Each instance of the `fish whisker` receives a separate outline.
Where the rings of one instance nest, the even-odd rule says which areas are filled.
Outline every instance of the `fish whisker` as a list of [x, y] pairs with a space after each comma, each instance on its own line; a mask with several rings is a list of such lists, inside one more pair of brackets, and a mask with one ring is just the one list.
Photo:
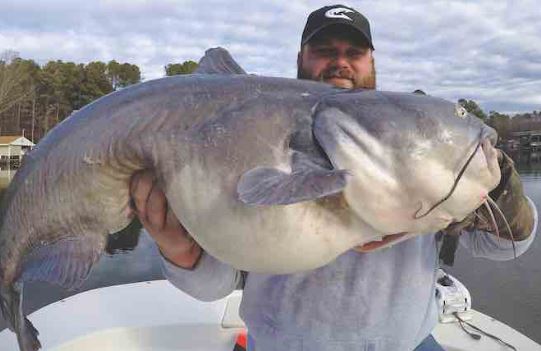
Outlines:
[[487, 199], [483, 202], [483, 204], [487, 210], [488, 213], [490, 217], [493, 227], [495, 230], [498, 239], [498, 243], [501, 247], [501, 238], [498, 226], [493, 212]]
[[501, 210], [495, 201], [488, 196], [487, 195], [487, 200], [501, 217], [505, 225], [512, 243], [513, 250], [513, 254], [515, 259], [517, 258], [515, 241], [513, 233], [507, 220], [504, 213]]
[[464, 173], [467, 168], [475, 155], [482, 144], [483, 139], [482, 138], [483, 131], [481, 129], [479, 136], [479, 140], [477, 145], [465, 164], [460, 171], [450, 191], [444, 198], [437, 202], [427, 210], [423, 215], [418, 215], [422, 208], [422, 203], [420, 208], [416, 212], [414, 215], [414, 219], [418, 219], [422, 218], [426, 216], [430, 213], [437, 207], [451, 197]]

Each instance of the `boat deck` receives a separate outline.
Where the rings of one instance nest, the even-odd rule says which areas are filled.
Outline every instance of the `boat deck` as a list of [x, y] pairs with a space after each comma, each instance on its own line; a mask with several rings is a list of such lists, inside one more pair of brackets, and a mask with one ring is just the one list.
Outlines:
[[[164, 280], [114, 286], [87, 291], [52, 304], [33, 313], [29, 317], [40, 332], [40, 339], [45, 351], [118, 351], [122, 350], [139, 351], [147, 350], [160, 351], [232, 351], [237, 335], [244, 331], [244, 325], [238, 314], [238, 309], [242, 295], [241, 291], [237, 291], [225, 298], [214, 302], [200, 302], [183, 293]], [[439, 324], [435, 331], [434, 335], [447, 351], [462, 351], [466, 350], [487, 351], [511, 350], [486, 336], [476, 341], [462, 331], [457, 323]], [[472, 323], [510, 343], [519, 350], [541, 351], [541, 346], [508, 326], [481, 313], [474, 311]], [[16, 338], [12, 332], [6, 330], [0, 333], [0, 350], [17, 350]]]

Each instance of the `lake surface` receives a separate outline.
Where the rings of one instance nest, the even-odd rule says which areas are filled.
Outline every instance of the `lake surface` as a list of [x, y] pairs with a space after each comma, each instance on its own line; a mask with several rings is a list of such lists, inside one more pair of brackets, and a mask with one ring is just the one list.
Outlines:
[[[466, 250], [459, 248], [454, 267], [445, 269], [462, 281], [470, 291], [474, 308], [499, 320], [515, 328], [541, 344], [541, 239], [537, 239], [527, 253], [512, 261], [497, 262], [484, 259], [474, 258]], [[144, 231], [140, 233], [139, 227], [135, 225], [114, 240], [110, 241], [109, 253], [103, 256], [81, 289], [86, 290], [112, 285], [149, 280], [163, 279], [160, 268], [159, 254], [152, 240]], [[48, 304], [74, 294], [54, 286], [42, 283], [31, 283], [25, 287], [25, 309], [28, 313]], [[539, 211], [541, 204], [541, 162], [531, 165], [518, 165], [523, 181], [526, 193], [536, 205]], [[0, 175], [12, 177], [14, 172], [0, 169]], [[132, 251], [124, 251], [120, 249], [133, 247], [136, 242], [137, 246]], [[0, 187], [8, 181], [0, 178]], [[6, 325], [0, 318], [0, 330]]]

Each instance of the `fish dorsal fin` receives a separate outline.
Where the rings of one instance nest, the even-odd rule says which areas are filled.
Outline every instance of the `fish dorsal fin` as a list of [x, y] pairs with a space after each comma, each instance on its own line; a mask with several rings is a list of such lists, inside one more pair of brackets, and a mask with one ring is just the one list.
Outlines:
[[247, 74], [238, 64], [232, 57], [226, 49], [219, 47], [206, 50], [205, 55], [201, 59], [198, 64], [198, 68], [193, 73], [200, 74]]

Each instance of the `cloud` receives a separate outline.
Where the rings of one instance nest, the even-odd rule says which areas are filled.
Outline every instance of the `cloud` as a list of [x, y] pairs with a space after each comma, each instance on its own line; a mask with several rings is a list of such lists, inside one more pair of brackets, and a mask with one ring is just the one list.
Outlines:
[[[533, 17], [535, 6], [534, 2], [498, 3], [485, 1], [473, 2], [440, 2], [428, 3], [420, 1], [401, 6], [396, 3], [380, 2], [372, 10], [381, 88], [403, 90], [423, 89], [431, 94], [453, 99], [464, 97], [478, 101], [485, 110], [516, 111], [539, 109], [541, 81], [541, 72], [538, 68], [541, 56], [541, 39], [535, 34], [541, 32], [541, 25]], [[392, 24], [386, 28], [381, 24]]]
[[[2, 5], [0, 16], [0, 49], [14, 49], [23, 57], [35, 59], [40, 63], [58, 59], [80, 62], [116, 60], [138, 64], [147, 80], [164, 75], [163, 66], [168, 63], [199, 59], [208, 47], [225, 46], [247, 71], [264, 75], [294, 77], [296, 73], [296, 59], [300, 38], [307, 14], [327, 1], [280, 0], [251, 2], [214, 0], [152, 1], [50, 1], [40, 6], [31, 1], [11, 1]], [[541, 78], [541, 24], [535, 17], [537, 6], [533, 1], [507, 2], [496, 3], [484, 0], [473, 3], [468, 1], [438, 2], [414, 1], [405, 2], [397, 1], [356, 1], [350, 3], [366, 15], [371, 21], [375, 46], [379, 89], [409, 91], [420, 88], [432, 94], [455, 100], [463, 97], [477, 100], [486, 111], [505, 108], [502, 112], [540, 110]]]

